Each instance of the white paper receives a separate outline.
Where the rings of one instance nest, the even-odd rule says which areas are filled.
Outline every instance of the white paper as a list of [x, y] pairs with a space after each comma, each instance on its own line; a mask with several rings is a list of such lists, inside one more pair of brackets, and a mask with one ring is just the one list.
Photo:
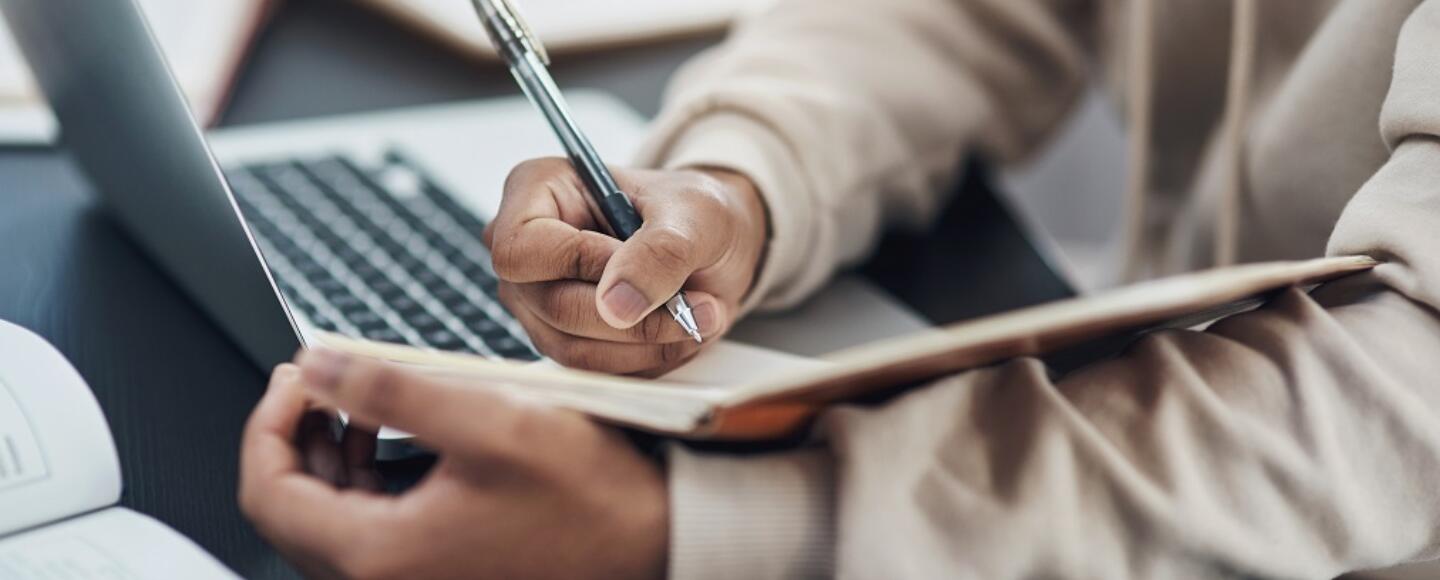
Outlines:
[[812, 370], [829, 363], [814, 359], [797, 356], [775, 350], [728, 341], [723, 341], [708, 347], [692, 361], [661, 378], [664, 381], [706, 388], [727, 389], [742, 385], [764, 382], [789, 373]]
[[112, 505], [119, 500], [121, 481], [119, 463], [106, 421], [87, 385], [59, 353], [39, 338], [8, 323], [0, 322], [0, 450], [0, 459], [8, 475], [0, 477], [0, 536]]
[[49, 473], [45, 456], [39, 444], [38, 436], [10, 389], [0, 381], [0, 494], [9, 489], [37, 483], [47, 478]]
[[821, 358], [832, 353], [889, 339], [913, 334], [932, 328], [931, 324], [892, 296], [864, 279], [851, 274], [837, 277], [831, 284], [801, 305], [783, 312], [753, 315], [739, 322], [729, 335], [729, 339], [805, 357]]
[[9, 538], [0, 540], [0, 579], [51, 580], [189, 580], [233, 579], [238, 577], [188, 539], [150, 518], [122, 508], [113, 508]]

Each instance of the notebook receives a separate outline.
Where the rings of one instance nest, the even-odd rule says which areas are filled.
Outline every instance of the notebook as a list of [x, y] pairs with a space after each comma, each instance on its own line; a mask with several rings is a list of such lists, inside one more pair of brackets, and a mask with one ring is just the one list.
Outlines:
[[[515, 4], [550, 53], [560, 53], [582, 49], [629, 44], [659, 38], [688, 35], [722, 29], [739, 16], [762, 9], [774, 0], [515, 0]], [[469, 0], [362, 0], [368, 4], [465, 53], [488, 58], [495, 55]]]
[[[145, 12], [152, 28], [189, 100], [198, 120], [207, 125], [218, 121], [232, 84], [250, 44], [267, 12], [268, 0], [137, 0]], [[0, 30], [0, 78], [0, 143], [33, 143], [53, 141], [57, 127], [30, 75], [21, 53], [6, 29]]]
[[239, 578], [188, 539], [147, 516], [114, 505], [119, 501], [122, 487], [120, 468], [115, 447], [100, 407], [83, 380], [64, 358], [40, 338], [8, 323], [0, 322], [0, 578], [133, 579], [231, 579]]
[[667, 436], [695, 440], [758, 441], [784, 438], [800, 433], [825, 406], [907, 388], [924, 381], [1018, 357], [1043, 355], [1092, 339], [1159, 326], [1192, 325], [1258, 303], [1256, 297], [1290, 286], [1307, 286], [1371, 268], [1377, 263], [1366, 256], [1305, 261], [1253, 264], [1186, 275], [988, 317], [865, 345], [811, 360], [771, 355], [761, 359], [737, 346], [716, 345], [691, 364], [705, 370], [686, 368], [659, 380], [618, 377], [561, 368], [496, 361], [470, 355], [446, 353], [325, 334], [320, 341], [323, 346], [361, 356], [390, 361], [445, 379], [505, 391], [582, 412], [601, 420]]

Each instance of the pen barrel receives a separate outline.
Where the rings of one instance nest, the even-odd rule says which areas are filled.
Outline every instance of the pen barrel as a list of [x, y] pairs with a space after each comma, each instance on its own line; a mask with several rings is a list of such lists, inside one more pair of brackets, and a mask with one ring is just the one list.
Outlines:
[[640, 216], [626, 196], [622, 192], [602, 197], [596, 200], [600, 210], [613, 231], [613, 236], [622, 241], [626, 241], [638, 231], [643, 224]]
[[542, 114], [560, 141], [577, 173], [615, 237], [623, 241], [627, 240], [641, 227], [642, 219], [620, 187], [594, 147], [578, 126], [553, 79], [534, 53], [525, 53], [511, 63], [511, 72], [525, 93]]

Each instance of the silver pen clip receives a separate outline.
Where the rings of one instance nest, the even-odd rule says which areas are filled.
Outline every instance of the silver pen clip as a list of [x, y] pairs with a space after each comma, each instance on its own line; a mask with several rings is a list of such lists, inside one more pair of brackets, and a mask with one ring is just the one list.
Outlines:
[[483, 17], [485, 28], [497, 51], [503, 51], [509, 46], [532, 52], [548, 67], [551, 63], [549, 55], [520, 12], [510, 0], [471, 0], [477, 10]]

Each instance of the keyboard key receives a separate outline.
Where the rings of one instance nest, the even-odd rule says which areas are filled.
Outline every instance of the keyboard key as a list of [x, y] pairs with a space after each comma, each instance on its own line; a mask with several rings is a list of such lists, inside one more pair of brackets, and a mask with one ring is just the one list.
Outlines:
[[385, 324], [384, 319], [372, 311], [365, 310], [360, 311], [346, 312], [346, 316], [350, 323], [358, 327], [376, 327]]
[[504, 332], [503, 327], [498, 323], [488, 318], [479, 318], [477, 319], [466, 319], [466, 325], [471, 331], [486, 338], [488, 343], [488, 337]]
[[436, 330], [425, 333], [424, 338], [429, 345], [444, 350], [452, 350], [465, 345], [464, 341], [459, 337], [447, 330]]
[[422, 311], [406, 317], [404, 321], [413, 327], [420, 330], [430, 330], [443, 328], [444, 326], [438, 319], [426, 312]]
[[365, 338], [376, 341], [399, 344], [406, 344], [407, 342], [401, 333], [391, 328], [376, 328], [364, 331]]
[[423, 307], [413, 299], [407, 296], [400, 296], [393, 298], [387, 298], [386, 304], [404, 316], [413, 313], [423, 310]]
[[312, 324], [317, 328], [324, 331], [331, 332], [337, 330], [337, 327], [333, 321], [323, 315], [315, 314], [307, 314]]
[[359, 299], [347, 292], [339, 292], [325, 296], [330, 302], [330, 303], [338, 309], [349, 312], [357, 310], [362, 311], [368, 311], [368, 306]]
[[[419, 166], [392, 150], [372, 172], [340, 156], [257, 165], [242, 169], [232, 179], [237, 202], [266, 251], [281, 254], [292, 269], [284, 275], [300, 277], [294, 281], [275, 275], [292, 305], [325, 331], [343, 326], [372, 340], [403, 344], [410, 329], [419, 334], [424, 345], [451, 351], [474, 352], [469, 344], [477, 340], [502, 357], [535, 361], [539, 355], [489, 315], [500, 285], [488, 269], [489, 253], [479, 241], [486, 223], [433, 183]], [[316, 292], [345, 317], [340, 321], [326, 320], [318, 306], [302, 299], [295, 286], [302, 280]], [[417, 284], [443, 306], [445, 312], [433, 312], [408, 289]], [[386, 306], [384, 315], [368, 306], [372, 296]], [[390, 326], [392, 311], [407, 329]], [[398, 182], [396, 175], [404, 175], [404, 191], [392, 191]], [[407, 276], [392, 278], [397, 268]]]

